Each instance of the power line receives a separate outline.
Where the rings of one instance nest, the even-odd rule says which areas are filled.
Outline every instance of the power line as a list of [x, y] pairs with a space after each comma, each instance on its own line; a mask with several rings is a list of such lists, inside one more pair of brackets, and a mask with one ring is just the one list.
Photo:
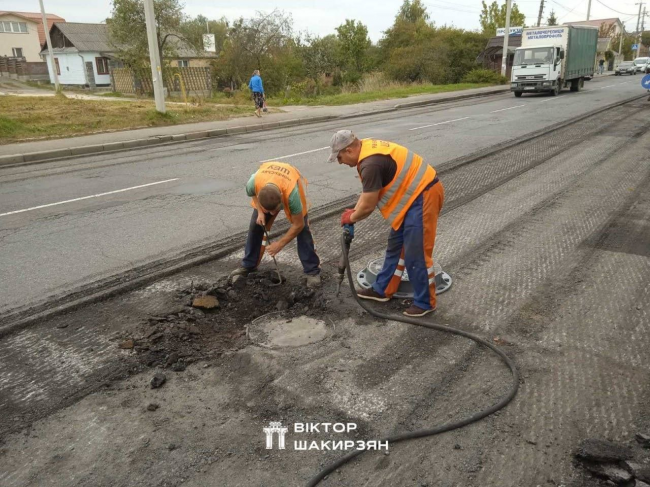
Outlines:
[[472, 14], [476, 14], [476, 13], [481, 11], [477, 10], [472, 11], [468, 10], [464, 10], [456, 8], [440, 5], [429, 3], [428, 5], [436, 9], [448, 10], [453, 11], [464, 13]]
[[596, 0], [597, 2], [610, 10], [621, 15], [631, 16], [635, 16], [638, 14], [634, 14], [624, 13], [616, 10], [603, 3], [602, 1], [598, 0]]
[[480, 11], [482, 10], [480, 9], [479, 9], [472, 5], [462, 4], [445, 0], [435, 0], [438, 2], [451, 5], [462, 8], [465, 8], [469, 10]]
[[584, 0], [581, 0], [573, 9], [569, 9], [561, 4], [557, 2], [554, 0], [549, 0], [553, 3], [557, 5], [566, 11], [567, 13], [562, 16], [558, 18], [558, 22], [568, 15], [572, 13], [582, 4]]

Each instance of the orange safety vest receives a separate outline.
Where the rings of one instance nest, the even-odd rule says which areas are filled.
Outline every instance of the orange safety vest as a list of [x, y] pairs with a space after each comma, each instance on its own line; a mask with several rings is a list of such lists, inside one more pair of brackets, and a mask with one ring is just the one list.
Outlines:
[[[423, 161], [422, 157], [395, 143], [373, 139], [365, 139], [361, 141], [362, 146], [359, 158], [359, 163], [369, 156], [376, 155], [388, 155], [397, 163], [397, 169], [393, 180], [385, 187], [379, 191], [379, 199], [377, 206], [384, 217], [395, 231], [399, 229], [409, 208], [425, 187], [435, 179], [436, 175], [435, 169]], [[361, 177], [358, 163], [357, 168]]]
[[[255, 194], [257, 195], [264, 186], [268, 184], [273, 184], [280, 189], [283, 207], [286, 215], [291, 223], [291, 216], [289, 208], [289, 197], [297, 183], [303, 210], [303, 216], [307, 215], [308, 209], [306, 195], [304, 186], [308, 182], [301, 175], [299, 171], [289, 164], [273, 161], [261, 165], [255, 176]], [[251, 206], [256, 207], [253, 201], [251, 201]]]

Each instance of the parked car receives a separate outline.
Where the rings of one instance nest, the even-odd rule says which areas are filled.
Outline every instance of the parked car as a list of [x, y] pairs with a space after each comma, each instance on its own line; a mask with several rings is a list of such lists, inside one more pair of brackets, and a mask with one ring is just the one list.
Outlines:
[[625, 74], [636, 75], [638, 66], [632, 61], [626, 61], [628, 62], [623, 62], [616, 67], [615, 71], [615, 75], [617, 76]]
[[636, 66], [636, 70], [637, 72], [646, 73], [650, 73], [650, 58], [646, 57], [641, 57], [637, 58], [633, 61]]

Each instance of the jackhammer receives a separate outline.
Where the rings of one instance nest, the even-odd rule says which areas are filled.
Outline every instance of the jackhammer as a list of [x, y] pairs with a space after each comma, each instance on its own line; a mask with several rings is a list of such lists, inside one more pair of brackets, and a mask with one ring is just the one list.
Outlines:
[[[439, 332], [448, 333], [467, 338], [488, 349], [495, 353], [508, 368], [512, 377], [512, 383], [508, 391], [495, 403], [462, 419], [450, 422], [420, 430], [395, 434], [378, 440], [392, 444], [413, 439], [431, 436], [454, 430], [478, 421], [505, 407], [516, 395], [519, 385], [519, 372], [514, 362], [499, 348], [488, 340], [466, 331], [418, 319], [395, 315], [377, 311], [359, 298], [355, 289], [349, 258], [350, 245], [354, 236], [354, 225], [344, 225], [343, 233], [341, 237], [341, 259], [339, 263], [338, 289], [340, 289], [345, 274], [347, 277], [353, 297], [358, 304], [372, 316], [381, 319], [394, 321], [426, 328]], [[330, 474], [354, 458], [362, 454], [364, 450], [354, 450], [325, 467], [319, 472], [307, 483], [307, 487], [314, 487]]]
[[347, 255], [349, 252], [352, 240], [354, 239], [354, 224], [345, 224], [343, 227], [343, 234], [342, 238], [344, 242], [345, 250], [341, 254], [338, 265], [337, 287], [336, 296], [338, 297], [340, 293], [341, 287], [345, 276], [347, 259]]

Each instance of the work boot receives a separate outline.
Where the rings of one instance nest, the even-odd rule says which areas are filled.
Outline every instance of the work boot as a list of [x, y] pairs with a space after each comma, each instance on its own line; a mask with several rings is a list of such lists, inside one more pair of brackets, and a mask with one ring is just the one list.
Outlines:
[[357, 294], [359, 298], [363, 299], [372, 300], [380, 302], [389, 302], [390, 298], [383, 296], [376, 292], [373, 288], [368, 288], [370, 289], [357, 290]]
[[321, 286], [321, 278], [320, 274], [315, 274], [317, 275], [305, 275], [306, 283], [306, 287], [311, 289], [315, 289]]
[[403, 312], [404, 315], [410, 317], [422, 317], [430, 313], [434, 312], [437, 308], [429, 309], [423, 309], [413, 304], [408, 308], [408, 309]]
[[229, 276], [231, 279], [237, 276], [241, 276], [245, 277], [248, 276], [251, 272], [255, 271], [255, 268], [251, 268], [239, 267], [230, 273]]

